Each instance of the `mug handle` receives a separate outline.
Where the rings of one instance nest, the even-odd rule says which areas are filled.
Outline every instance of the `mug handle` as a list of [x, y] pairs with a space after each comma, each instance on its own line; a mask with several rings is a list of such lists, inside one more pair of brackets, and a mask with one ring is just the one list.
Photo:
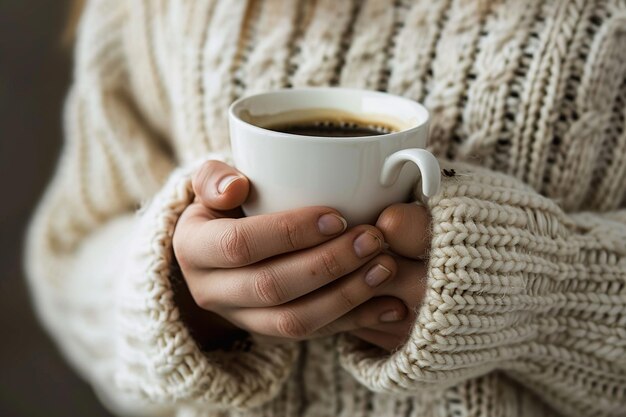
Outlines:
[[421, 173], [422, 181], [422, 193], [427, 197], [432, 197], [438, 193], [440, 185], [440, 166], [435, 156], [426, 150], [418, 148], [411, 148], [397, 151], [386, 158], [383, 164], [380, 180], [382, 186], [387, 187], [395, 183], [404, 164], [409, 161], [415, 163], [418, 167]]

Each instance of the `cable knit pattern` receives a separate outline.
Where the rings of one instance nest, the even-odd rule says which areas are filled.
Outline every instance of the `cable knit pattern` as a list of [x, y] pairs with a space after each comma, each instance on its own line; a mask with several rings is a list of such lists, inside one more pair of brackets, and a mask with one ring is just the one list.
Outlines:
[[[367, 350], [346, 336], [341, 341], [342, 363], [361, 381], [375, 391], [399, 393], [441, 389], [497, 368], [510, 370], [512, 375], [526, 381], [546, 400], [568, 415], [595, 415], [599, 395], [609, 411], [623, 409], [626, 396], [626, 328], [624, 280], [626, 263], [626, 225], [582, 215], [569, 217], [552, 201], [533, 192], [529, 187], [510, 177], [462, 164], [454, 164], [455, 176], [445, 180], [442, 192], [428, 202], [433, 220], [433, 234], [430, 254], [428, 289], [409, 341], [389, 358], [381, 359], [374, 349]], [[591, 382], [604, 388], [594, 390], [596, 395], [581, 395]]]
[[[429, 417], [626, 416], [626, 47], [626, 2], [622, 0], [477, 1], [377, 0], [206, 0], [90, 0], [81, 22], [76, 50], [75, 77], [64, 110], [66, 140], [56, 174], [34, 216], [28, 232], [26, 266], [36, 312], [67, 359], [94, 388], [104, 404], [120, 415], [199, 417], [283, 416], [287, 417], [374, 416]], [[279, 346], [244, 343], [228, 351], [201, 351], [183, 323], [174, 300], [172, 234], [179, 215], [193, 198], [189, 177], [200, 161], [210, 158], [231, 162], [227, 117], [228, 104], [242, 95], [283, 86], [351, 86], [390, 91], [425, 103], [432, 111], [430, 147], [448, 171], [440, 194], [428, 202], [433, 222], [426, 295], [407, 343], [391, 355], [347, 335]]]

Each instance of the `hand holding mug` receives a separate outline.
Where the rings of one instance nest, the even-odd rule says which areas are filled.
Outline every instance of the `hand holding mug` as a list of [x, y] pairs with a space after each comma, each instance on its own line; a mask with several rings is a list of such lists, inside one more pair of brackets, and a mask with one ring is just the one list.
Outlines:
[[248, 179], [239, 171], [219, 161], [207, 161], [192, 179], [197, 198], [183, 213], [176, 226], [173, 243], [176, 257], [197, 308], [211, 313], [213, 320], [199, 324], [196, 335], [216, 336], [211, 326], [220, 326], [229, 330], [243, 329], [258, 338], [268, 341], [300, 340], [371, 327], [402, 319], [408, 314], [404, 303], [397, 298], [383, 295], [389, 282], [393, 281], [397, 267], [393, 257], [383, 252], [383, 233], [372, 225], [360, 225], [346, 230], [346, 222], [337, 210], [322, 206], [314, 206], [248, 217], [244, 217], [239, 206], [246, 200], [249, 189]]
[[[386, 93], [338, 88], [310, 88], [281, 90], [245, 97], [233, 103], [229, 111], [231, 142], [236, 169], [211, 160], [197, 173], [194, 183], [197, 201], [185, 210], [175, 230], [174, 249], [192, 297], [200, 308], [222, 319], [222, 326], [243, 329], [260, 338], [271, 340], [299, 340], [345, 332], [349, 332], [390, 350], [405, 337], [413, 321], [405, 306], [415, 307], [424, 292], [416, 279], [425, 274], [423, 265], [383, 251], [383, 233], [373, 225], [381, 212], [390, 205], [406, 201], [417, 179], [421, 177], [421, 191], [426, 198], [437, 193], [439, 185], [439, 166], [434, 156], [424, 149], [427, 143], [429, 114], [419, 103]], [[342, 124], [347, 120], [357, 120], [357, 124], [365, 123], [365, 132], [374, 125], [393, 126], [387, 133], [346, 137], [320, 133], [319, 125], [305, 134], [299, 127], [303, 121]], [[404, 265], [401, 285], [386, 285], [397, 276], [398, 263]], [[401, 321], [404, 316], [409, 319], [391, 328], [388, 321]], [[402, 229], [404, 237], [407, 231], [419, 235], [419, 230]], [[299, 129], [284, 129], [285, 124]]]
[[411, 203], [397, 203], [386, 208], [377, 219], [376, 226], [383, 234], [389, 247], [387, 251], [394, 259], [397, 267], [393, 283], [381, 290], [383, 295], [396, 297], [402, 300], [408, 308], [408, 314], [403, 320], [392, 323], [379, 324], [366, 328], [350, 331], [351, 334], [389, 351], [393, 351], [405, 343], [415, 322], [418, 310], [423, 300], [426, 291], [427, 273], [427, 264], [426, 259], [430, 244], [430, 229], [431, 219], [427, 208], [422, 205]]

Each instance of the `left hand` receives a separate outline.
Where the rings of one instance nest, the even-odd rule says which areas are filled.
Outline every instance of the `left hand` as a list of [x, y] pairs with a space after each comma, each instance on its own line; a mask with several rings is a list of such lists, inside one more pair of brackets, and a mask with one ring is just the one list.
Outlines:
[[417, 312], [425, 293], [426, 287], [426, 258], [430, 243], [430, 216], [426, 207], [413, 203], [395, 204], [388, 207], [381, 213], [375, 226], [383, 233], [385, 240], [389, 245], [388, 253], [393, 256], [397, 264], [397, 273], [392, 284], [385, 288], [385, 295], [396, 297], [404, 301], [409, 310], [409, 314], [401, 321], [376, 325], [372, 327], [349, 331], [350, 334], [392, 352], [406, 342], [416, 318]]

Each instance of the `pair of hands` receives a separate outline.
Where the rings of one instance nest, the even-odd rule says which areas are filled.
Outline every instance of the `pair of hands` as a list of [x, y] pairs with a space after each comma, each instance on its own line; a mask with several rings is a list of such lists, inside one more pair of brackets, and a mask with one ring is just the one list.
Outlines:
[[246, 177], [235, 169], [219, 161], [207, 161], [195, 174], [192, 184], [197, 198], [182, 214], [175, 229], [173, 241], [174, 251], [193, 302], [186, 304], [188, 319], [196, 338], [227, 337], [243, 330], [259, 340], [270, 343], [308, 339], [346, 332], [389, 351], [394, 350], [405, 342], [415, 319], [415, 311], [425, 292], [425, 264], [422, 260], [427, 251], [430, 219], [425, 207], [414, 204], [394, 204], [382, 212], [375, 226], [361, 225], [346, 230], [346, 223], [337, 211], [329, 207], [316, 206], [245, 218], [240, 206], [248, 196], [249, 183]]

